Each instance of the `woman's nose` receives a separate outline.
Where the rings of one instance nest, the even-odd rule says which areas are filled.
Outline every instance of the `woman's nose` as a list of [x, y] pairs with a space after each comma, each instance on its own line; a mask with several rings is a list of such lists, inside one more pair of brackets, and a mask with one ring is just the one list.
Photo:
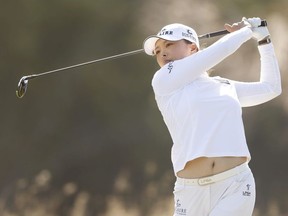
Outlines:
[[162, 50], [161, 56], [163, 57], [167, 57], [167, 52], [163, 51]]

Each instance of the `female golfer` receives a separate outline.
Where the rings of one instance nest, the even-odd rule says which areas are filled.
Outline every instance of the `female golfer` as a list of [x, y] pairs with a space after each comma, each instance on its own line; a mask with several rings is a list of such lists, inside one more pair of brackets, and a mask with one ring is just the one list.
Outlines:
[[[148, 37], [144, 42], [144, 49], [147, 54], [155, 56], [160, 68], [153, 77], [152, 84], [158, 106], [162, 114], [173, 141], [173, 145], [171, 154], [174, 171], [177, 179], [175, 185], [174, 191], [175, 209], [174, 216], [252, 216], [255, 200], [255, 187], [254, 178], [248, 166], [251, 157], [247, 146], [241, 114], [241, 107], [254, 106], [268, 101], [281, 94], [281, 83], [278, 65], [267, 27], [260, 27], [261, 18], [243, 18], [241, 22], [225, 26], [230, 33], [205, 49], [201, 50], [196, 32], [190, 27], [180, 24], [167, 25], [156, 35]], [[256, 82], [241, 82], [219, 77], [209, 77], [206, 71], [215, 66], [238, 49], [241, 45], [253, 37], [257, 40], [261, 61], [260, 81]]]

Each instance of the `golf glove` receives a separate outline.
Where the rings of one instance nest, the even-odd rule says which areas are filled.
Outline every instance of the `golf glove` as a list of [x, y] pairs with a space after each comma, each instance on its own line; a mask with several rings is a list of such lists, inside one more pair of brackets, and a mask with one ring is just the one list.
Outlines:
[[260, 26], [261, 24], [261, 19], [257, 17], [251, 18], [246, 19], [248, 18], [243, 17], [242, 20], [243, 21], [251, 26], [251, 27], [253, 33], [252, 37], [259, 42], [260, 41], [264, 39], [269, 36], [270, 36], [270, 34], [267, 27], [265, 26]]

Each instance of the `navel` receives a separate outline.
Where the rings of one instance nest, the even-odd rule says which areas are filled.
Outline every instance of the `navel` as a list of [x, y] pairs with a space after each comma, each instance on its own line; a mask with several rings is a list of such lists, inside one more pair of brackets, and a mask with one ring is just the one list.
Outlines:
[[215, 161], [213, 161], [212, 166], [212, 170], [215, 166]]

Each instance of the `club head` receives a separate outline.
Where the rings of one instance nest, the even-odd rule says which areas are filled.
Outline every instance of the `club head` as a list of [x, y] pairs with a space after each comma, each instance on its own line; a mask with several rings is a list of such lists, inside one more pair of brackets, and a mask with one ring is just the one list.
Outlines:
[[26, 76], [25, 76], [21, 78], [18, 84], [16, 92], [16, 95], [18, 98], [22, 98], [25, 94], [27, 90], [28, 82], [28, 80]]

